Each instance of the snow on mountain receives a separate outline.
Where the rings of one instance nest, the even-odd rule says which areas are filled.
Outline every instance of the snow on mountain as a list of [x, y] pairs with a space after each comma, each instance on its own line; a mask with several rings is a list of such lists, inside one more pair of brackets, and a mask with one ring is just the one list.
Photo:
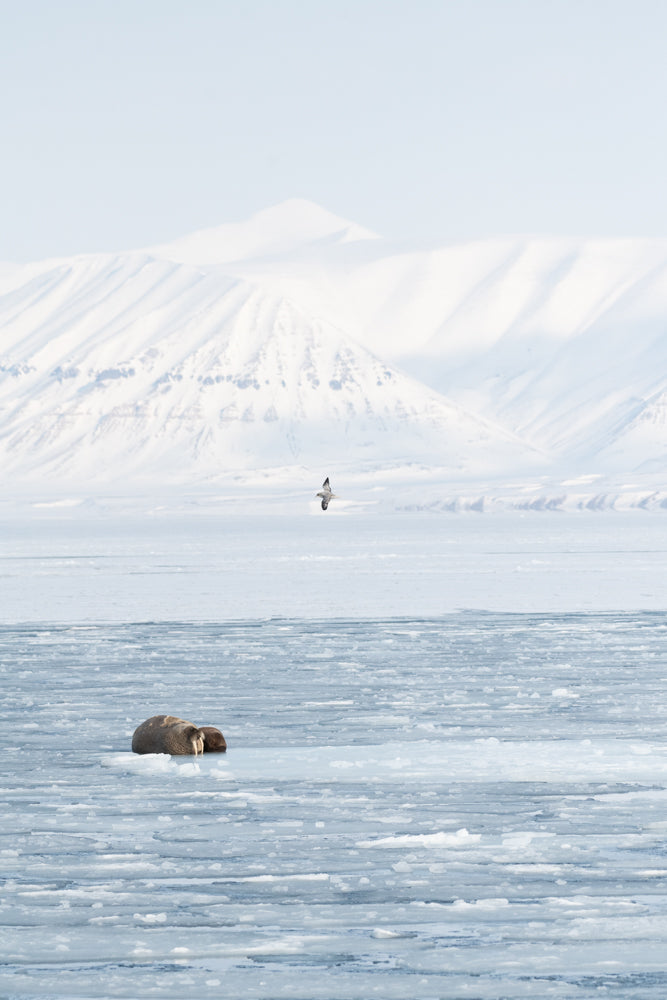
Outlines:
[[0, 298], [2, 401], [0, 412], [0, 453], [6, 477], [72, 479], [81, 482], [125, 482], [143, 479], [192, 482], [215, 481], [233, 470], [310, 464], [320, 471], [322, 464], [380, 466], [387, 463], [438, 462], [464, 475], [538, 460], [516, 437], [476, 417], [373, 356], [337, 328], [251, 282], [139, 254], [85, 257], [48, 266]]
[[459, 483], [485, 478], [505, 486], [516, 477], [537, 476], [536, 491], [549, 475], [554, 484], [604, 475], [619, 482], [642, 475], [659, 482], [667, 467], [667, 241], [505, 238], [422, 251], [396, 246], [306, 201], [292, 200], [239, 223], [220, 226], [148, 251], [76, 257], [2, 269], [0, 284], [0, 457], [11, 480], [50, 478], [124, 482], [142, 477], [187, 482], [217, 481], [237, 471], [268, 468], [386, 470], [429, 468]]
[[270, 258], [299, 251], [302, 247], [320, 243], [326, 245], [346, 243], [376, 238], [375, 234], [328, 211], [304, 199], [291, 199], [278, 205], [254, 214], [250, 219], [239, 223], [228, 223], [198, 232], [148, 250], [149, 254], [179, 262], [205, 266], [255, 258]]
[[490, 416], [544, 448], [571, 461], [600, 463], [601, 453], [624, 434], [627, 426], [664, 386], [667, 372], [667, 243], [622, 241], [584, 242], [574, 247], [535, 240], [507, 253], [501, 267], [478, 282], [426, 344], [402, 362], [408, 370], [427, 375], [430, 384]]
[[[511, 430], [568, 465], [591, 465], [609, 470], [635, 467], [621, 458], [625, 431], [667, 386], [667, 240], [585, 240], [506, 238], [424, 251], [397, 250], [381, 239], [363, 246], [318, 248], [306, 260], [292, 256], [268, 266], [259, 261], [230, 263], [230, 270], [280, 288], [347, 328], [361, 343], [445, 395]], [[654, 455], [654, 435], [647, 438], [645, 450]], [[656, 423], [647, 411], [642, 426]], [[620, 441], [618, 455], [612, 444]]]

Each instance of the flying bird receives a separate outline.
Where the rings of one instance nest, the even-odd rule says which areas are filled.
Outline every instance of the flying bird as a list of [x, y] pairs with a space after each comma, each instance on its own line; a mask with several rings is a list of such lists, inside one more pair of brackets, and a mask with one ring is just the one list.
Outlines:
[[321, 503], [322, 510], [326, 510], [331, 499], [335, 498], [336, 496], [331, 489], [328, 476], [322, 486], [322, 490], [315, 495], [322, 498]]

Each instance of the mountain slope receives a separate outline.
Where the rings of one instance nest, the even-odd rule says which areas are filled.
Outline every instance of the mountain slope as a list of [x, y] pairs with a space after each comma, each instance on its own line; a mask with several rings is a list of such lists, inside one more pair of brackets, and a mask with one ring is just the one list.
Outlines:
[[384, 240], [311, 249], [310, 254], [289, 253], [279, 261], [238, 261], [227, 264], [228, 272], [253, 278], [273, 290], [281, 289], [335, 323], [344, 325], [359, 342], [448, 397], [498, 423], [566, 462], [591, 462], [619, 436], [627, 423], [667, 385], [661, 381], [667, 363], [667, 240], [583, 240], [508, 238], [420, 252], [395, 249]]
[[188, 482], [217, 479], [235, 469], [302, 464], [320, 466], [324, 460], [374, 466], [422, 461], [448, 466], [462, 475], [539, 462], [542, 457], [499, 428], [468, 413], [370, 354], [338, 329], [252, 283], [137, 254], [89, 257], [48, 265], [0, 299], [3, 344], [0, 425], [0, 454], [4, 469], [15, 478], [66, 477], [84, 481], [127, 481], [146, 477]]

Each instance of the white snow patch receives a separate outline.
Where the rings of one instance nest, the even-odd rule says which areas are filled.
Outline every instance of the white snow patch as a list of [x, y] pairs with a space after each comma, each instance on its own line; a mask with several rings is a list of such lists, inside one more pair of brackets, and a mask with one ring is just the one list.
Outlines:
[[429, 834], [410, 834], [360, 841], [356, 845], [363, 848], [380, 847], [398, 848], [417, 845], [436, 848], [450, 848], [465, 847], [479, 842], [482, 836], [478, 834], [470, 834], [467, 829], [463, 828], [454, 833], [440, 832]]

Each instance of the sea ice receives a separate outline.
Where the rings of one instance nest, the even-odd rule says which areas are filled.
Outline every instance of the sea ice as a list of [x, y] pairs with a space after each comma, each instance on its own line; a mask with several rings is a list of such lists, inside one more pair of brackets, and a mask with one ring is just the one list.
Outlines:
[[[16, 532], [0, 563], [8, 592], [0, 632], [3, 777], [1, 788], [0, 995], [12, 998], [244, 997], [260, 1000], [354, 1000], [452, 997], [662, 1000], [667, 989], [667, 740], [667, 619], [663, 609], [640, 609], [641, 595], [627, 590], [628, 608], [611, 600], [648, 566], [643, 592], [658, 596], [660, 546], [647, 550], [642, 536], [618, 535], [600, 514], [600, 535], [582, 537], [585, 559], [562, 522], [505, 521], [502, 534], [488, 531], [494, 520], [454, 518], [445, 526], [428, 518], [371, 525], [353, 518], [313, 522], [295, 537], [285, 519], [253, 536], [187, 529], [97, 531]], [[139, 721], [161, 711], [221, 727], [229, 743], [228, 754], [188, 758], [131, 754], [131, 734]], [[548, 546], [553, 573], [534, 569], [533, 594], [505, 591], [510, 564]], [[316, 543], [339, 557], [311, 573], [293, 555], [315, 550]], [[479, 609], [454, 611], [451, 604], [475, 594]], [[572, 607], [562, 608], [564, 586]]]

